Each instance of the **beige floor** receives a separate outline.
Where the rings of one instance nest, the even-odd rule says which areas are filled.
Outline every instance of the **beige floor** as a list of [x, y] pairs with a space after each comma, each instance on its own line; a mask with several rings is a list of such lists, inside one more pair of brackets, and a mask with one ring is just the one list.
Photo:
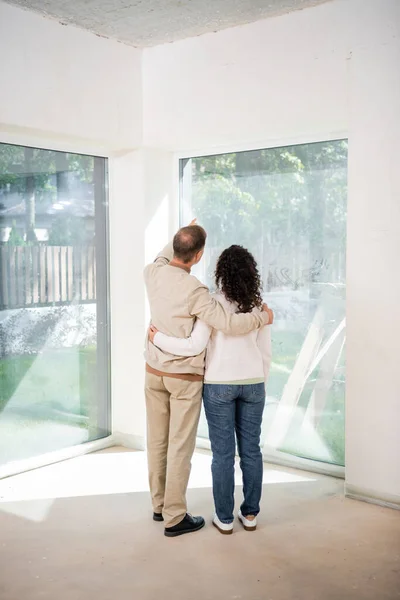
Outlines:
[[[144, 454], [115, 449], [109, 452], [86, 456], [0, 482], [0, 600], [140, 600], [380, 600], [400, 598], [400, 516], [398, 512], [344, 499], [341, 481], [266, 465], [262, 511], [257, 532], [246, 533], [236, 522], [234, 536], [222, 536], [210, 525], [200, 532], [174, 539], [164, 538], [162, 525], [151, 521]], [[194, 461], [193, 475], [188, 493], [190, 510], [209, 519], [212, 509], [208, 455], [197, 454]], [[240, 499], [240, 486], [236, 497]]]

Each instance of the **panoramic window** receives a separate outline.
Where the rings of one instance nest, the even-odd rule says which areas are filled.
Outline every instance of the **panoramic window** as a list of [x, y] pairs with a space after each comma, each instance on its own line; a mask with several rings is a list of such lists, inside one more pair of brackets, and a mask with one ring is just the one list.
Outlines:
[[109, 359], [107, 301], [107, 200], [106, 175], [107, 161], [103, 158], [4, 144], [0, 144], [0, 466], [103, 437], [109, 434]]
[[[275, 310], [275, 320], [272, 331], [273, 349], [273, 362], [268, 384], [262, 436], [264, 456], [290, 455], [344, 466], [345, 337], [345, 297], [347, 178], [347, 140], [334, 141], [186, 159], [180, 161], [181, 223], [188, 223], [194, 215], [206, 229], [208, 236], [205, 256], [194, 274], [214, 290], [214, 271], [217, 258], [223, 249], [233, 244], [241, 244], [250, 250], [257, 259], [263, 280], [264, 300]], [[199, 435], [207, 438], [207, 426], [203, 415], [200, 422]]]

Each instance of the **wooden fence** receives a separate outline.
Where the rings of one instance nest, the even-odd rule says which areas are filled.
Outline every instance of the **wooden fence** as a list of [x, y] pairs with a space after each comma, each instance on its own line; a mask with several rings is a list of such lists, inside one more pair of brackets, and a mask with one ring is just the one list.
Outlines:
[[23, 246], [0, 246], [0, 310], [16, 308], [23, 308], [62, 305], [73, 303], [87, 303], [96, 301], [96, 271], [95, 248], [91, 246]]

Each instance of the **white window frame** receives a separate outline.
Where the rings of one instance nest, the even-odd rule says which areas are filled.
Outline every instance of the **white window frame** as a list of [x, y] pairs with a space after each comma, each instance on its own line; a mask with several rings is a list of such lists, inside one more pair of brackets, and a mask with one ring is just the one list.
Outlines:
[[[15, 131], [11, 129], [0, 129], [0, 143], [34, 148], [43, 150], [82, 154], [106, 159], [108, 163], [108, 181], [113, 167], [113, 159], [114, 153], [108, 149], [86, 140], [80, 141], [63, 136], [51, 137], [34, 132], [30, 133]], [[109, 421], [111, 433], [107, 436], [98, 440], [90, 441], [30, 458], [13, 461], [0, 467], [0, 479], [11, 476], [97, 451], [114, 446], [115, 442], [112, 430], [112, 413], [113, 409], [111, 373], [109, 364], [108, 369], [108, 397]], [[110, 285], [110, 247], [109, 224], [109, 214], [107, 210], [106, 219], [106, 266], [107, 292], [107, 318], [110, 325], [110, 298], [111, 294]], [[111, 360], [111, 331], [109, 325], [106, 339], [108, 355]]]
[[[300, 136], [270, 139], [266, 139], [252, 143], [243, 143], [197, 148], [174, 153], [174, 193], [170, 208], [174, 226], [170, 233], [171, 237], [180, 226], [180, 210], [181, 206], [180, 189], [180, 160], [193, 158], [258, 150], [265, 150], [277, 148], [326, 142], [338, 141], [349, 138], [349, 132], [345, 130], [329, 131], [322, 133], [311, 133]], [[264, 461], [270, 463], [286, 467], [299, 469], [345, 479], [345, 467], [305, 458], [298, 457], [275, 449], [263, 455]], [[211, 450], [209, 439], [196, 437], [196, 448]]]

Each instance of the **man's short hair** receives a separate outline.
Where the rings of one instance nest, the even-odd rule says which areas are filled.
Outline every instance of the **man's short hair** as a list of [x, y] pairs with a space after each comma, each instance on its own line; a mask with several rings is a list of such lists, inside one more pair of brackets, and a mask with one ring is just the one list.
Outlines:
[[173, 244], [174, 256], [181, 261], [186, 264], [192, 261], [198, 252], [202, 250], [205, 246], [207, 234], [205, 230], [200, 225], [192, 225], [183, 227], [174, 235]]

